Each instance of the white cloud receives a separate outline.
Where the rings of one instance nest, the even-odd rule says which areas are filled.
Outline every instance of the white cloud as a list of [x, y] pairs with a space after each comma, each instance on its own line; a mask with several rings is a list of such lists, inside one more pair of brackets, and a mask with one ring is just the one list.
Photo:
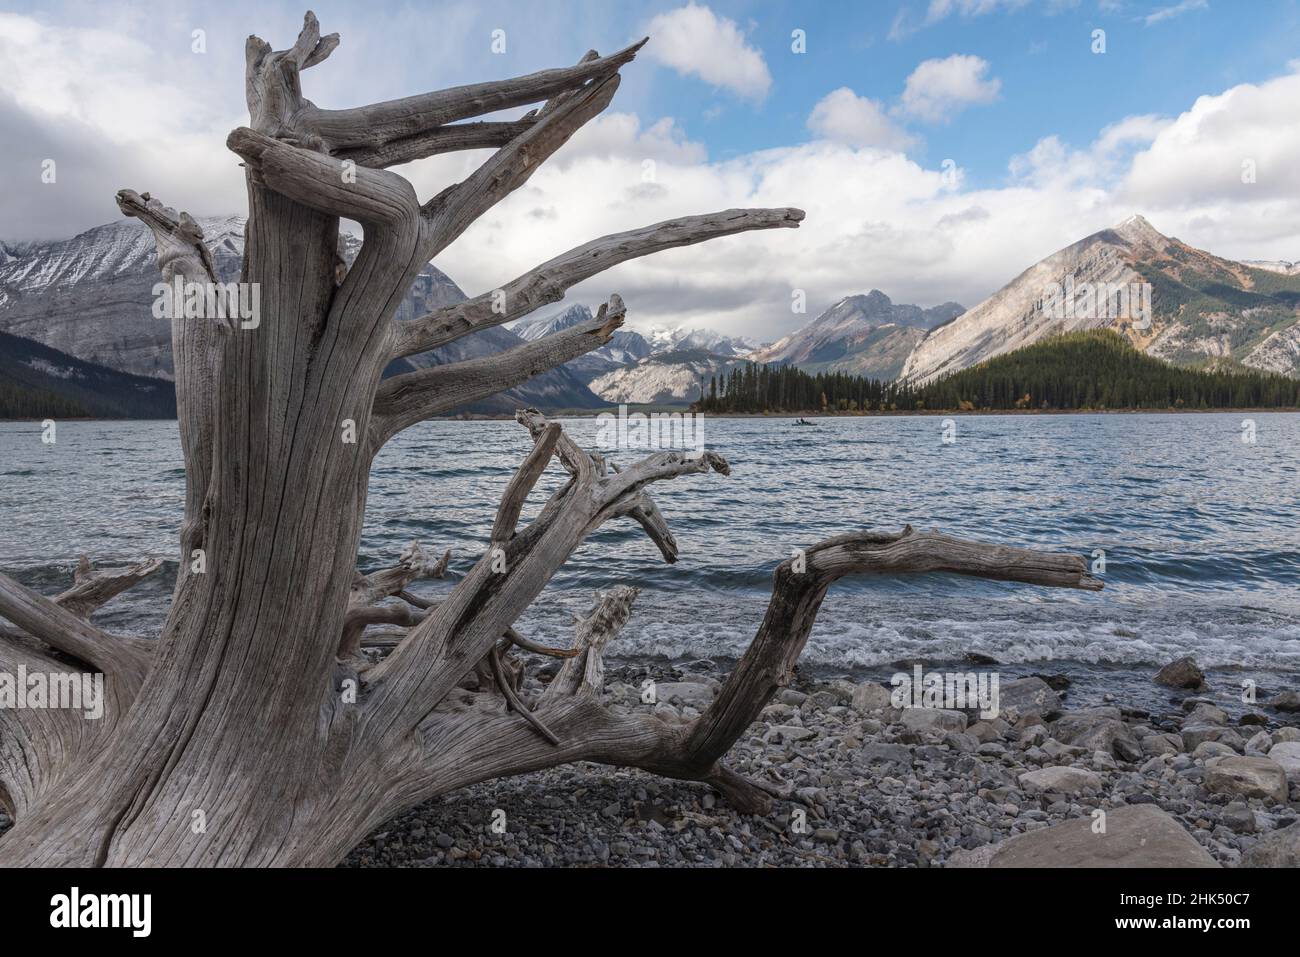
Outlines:
[[1186, 13], [1198, 10], [1208, 9], [1208, 0], [1181, 0], [1183, 1], [1173, 5], [1157, 8], [1143, 18], [1145, 24], [1149, 26], [1179, 17]]
[[[689, 214], [746, 206], [800, 206], [809, 214], [801, 228], [740, 235], [623, 264], [571, 291], [567, 300], [594, 304], [616, 290], [627, 298], [631, 327], [688, 322], [771, 339], [785, 334], [846, 294], [881, 288], [898, 301], [932, 305], [951, 298], [971, 306], [1047, 254], [1139, 211], [1165, 232], [1221, 255], [1258, 259], [1300, 259], [1300, 191], [1294, 159], [1300, 152], [1300, 127], [1291, 121], [1300, 90], [1300, 62], [1291, 74], [1201, 97], [1178, 117], [1133, 116], [1109, 125], [1080, 146], [1050, 135], [1013, 161], [1008, 183], [978, 190], [915, 160], [863, 133], [880, 105], [840, 90], [818, 117], [815, 142], [716, 160], [670, 118], [640, 119], [632, 112], [610, 112], [587, 125], [522, 188], [478, 222], [437, 261], [470, 295], [489, 290], [537, 264], [595, 237]], [[1, 172], [10, 188], [0, 213], [0, 237], [12, 239], [58, 236], [118, 218], [112, 192], [122, 186], [151, 190], [168, 203], [201, 215], [244, 211], [243, 174], [223, 145], [225, 132], [242, 121], [242, 40], [209, 34], [209, 54], [181, 70], [127, 42], [70, 37], [43, 23], [33, 53], [19, 48], [13, 19], [0, 18], [0, 60], [12, 65], [0, 101]], [[436, 79], [361, 75], [333, 59], [308, 75], [308, 94], [323, 105], [343, 106], [440, 84]], [[424, 199], [468, 175], [487, 155], [478, 151], [437, 157], [402, 168]], [[166, 112], [178, 95], [207, 113], [176, 127]], [[59, 157], [59, 185], [39, 185], [39, 159]], [[69, 57], [81, 65], [51, 77], [42, 54]], [[796, 288], [807, 291], [809, 315], [791, 315], [789, 294]], [[1242, 162], [1255, 162], [1257, 182], [1241, 183]], [[484, 75], [482, 63], [463, 69], [451, 82]], [[346, 90], [351, 78], [391, 88]], [[63, 83], [57, 96], [41, 97], [46, 82]], [[377, 39], [353, 56], [373, 58]], [[189, 25], [175, 28], [187, 52]], [[361, 40], [344, 30], [344, 51]], [[286, 27], [258, 31], [281, 40]], [[246, 32], [251, 15], [230, 28]]]
[[1002, 86], [999, 79], [987, 76], [990, 64], [979, 56], [955, 54], [946, 58], [923, 61], [907, 78], [901, 104], [902, 112], [920, 119], [935, 122], [946, 120], [969, 105], [990, 103], [996, 99]]
[[727, 88], [745, 98], [759, 100], [765, 97], [771, 85], [771, 75], [761, 52], [746, 41], [745, 36], [734, 21], [717, 15], [707, 6], [692, 4], [654, 16], [645, 27], [650, 39], [644, 54], [684, 75], [697, 77], [717, 87]]
[[[917, 18], [909, 6], [900, 8], [893, 20], [889, 38], [898, 41], [927, 27], [932, 26], [956, 14], [966, 18], [982, 16], [1002, 11], [1016, 11], [1029, 5], [1033, 0], [931, 0], [923, 17]], [[1048, 0], [1046, 5], [1051, 13], [1063, 8], [1075, 5], [1078, 0]]]
[[878, 102], [858, 95], [847, 87], [841, 87], [828, 94], [816, 104], [807, 121], [807, 127], [821, 137], [852, 146], [867, 147], [878, 147], [901, 150], [910, 145], [915, 139], [895, 125]]

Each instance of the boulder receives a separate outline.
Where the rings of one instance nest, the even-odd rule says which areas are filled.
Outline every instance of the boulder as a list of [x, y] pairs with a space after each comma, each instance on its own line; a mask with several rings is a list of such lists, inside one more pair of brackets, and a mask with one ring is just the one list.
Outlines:
[[1300, 742], [1282, 742], [1274, 745], [1267, 751], [1267, 757], [1282, 767], [1289, 780], [1300, 781]]
[[1233, 756], [1237, 753], [1228, 745], [1213, 741], [1203, 741], [1191, 752], [1194, 759], [1207, 760], [1212, 758]]
[[1055, 713], [1060, 711], [1062, 706], [1059, 696], [1043, 679], [1036, 677], [1028, 677], [999, 684], [998, 703], [1000, 711], [1011, 709], [1022, 715], [1030, 711], [1036, 711], [1040, 713]]
[[657, 701], [664, 702], [678, 706], [688, 706], [703, 710], [711, 703], [715, 695], [715, 691], [710, 685], [698, 682], [684, 681], [680, 682], [663, 682], [656, 685], [655, 691]]
[[1153, 678], [1156, 682], [1170, 687], [1188, 689], [1199, 689], [1205, 686], [1205, 675], [1191, 656], [1185, 656], [1169, 663], [1159, 670]]
[[1014, 836], [998, 844], [989, 852], [982, 848], [964, 855], [952, 866], [1009, 868], [1020, 867], [1137, 868], [1216, 868], [1221, 865], [1172, 817], [1151, 803], [1119, 807], [1105, 812], [1105, 832], [1094, 832], [1094, 819], [1090, 816], [1072, 819], [1056, 825]]
[[1222, 743], [1236, 751], [1244, 749], [1245, 741], [1238, 732], [1230, 728], [1219, 725], [1202, 724], [1185, 726], [1180, 732], [1186, 749], [1192, 751], [1203, 742], [1212, 741]]
[[787, 744], [812, 739], [818, 734], [815, 730], [795, 725], [774, 725], [765, 735], [764, 740], [776, 744]]
[[1184, 723], [1193, 725], [1208, 724], [1227, 725], [1230, 721], [1227, 713], [1213, 704], [1203, 702], [1196, 705], [1188, 715]]
[[1021, 774], [1018, 779], [1021, 787], [1030, 792], [1044, 792], [1049, 791], [1061, 794], [1072, 794], [1082, 791], [1094, 791], [1101, 788], [1102, 780], [1096, 773], [1083, 769], [1065, 766], [1051, 766]]
[[1281, 765], [1269, 758], [1233, 756], [1220, 759], [1205, 769], [1204, 786], [1209, 792], [1267, 799], [1279, 802], [1286, 802], [1288, 794], [1287, 776]]
[[1300, 868], [1300, 821], [1267, 834], [1242, 854], [1239, 866], [1254, 868]]
[[1300, 712], [1300, 692], [1292, 690], [1282, 692], [1267, 703], [1267, 705], [1277, 710], [1285, 712]]
[[862, 762], [868, 765], [879, 764], [893, 765], [903, 768], [911, 768], [913, 764], [913, 757], [912, 750], [905, 745], [875, 742], [864, 745], [860, 752], [862, 758]]
[[996, 726], [987, 721], [979, 721], [968, 727], [966, 733], [972, 736], [980, 743], [1001, 742], [1002, 734]]
[[945, 709], [909, 708], [902, 711], [900, 722], [908, 730], [916, 732], [930, 730], [961, 732], [965, 730], [967, 721], [965, 714], [960, 711]]
[[881, 685], [873, 682], [868, 681], [855, 686], [851, 696], [851, 704], [854, 709], [861, 713], [880, 711], [891, 706], [891, 692]]
[[1141, 750], [1147, 755], [1179, 754], [1183, 749], [1183, 741], [1180, 735], [1165, 733], [1158, 733], [1149, 735], [1141, 739]]
[[[1128, 727], [1118, 717], [1117, 709], [1100, 708], [1066, 713], [1054, 723], [1052, 730], [1054, 738], [1063, 743], [1083, 748], [1089, 752], [1105, 750], [1124, 760], [1135, 761], [1143, 756], [1141, 745]], [[1115, 716], [1108, 715], [1115, 710]]]
[[1271, 736], [1274, 743], [1296, 742], [1300, 742], [1300, 728], [1287, 726], [1278, 729], [1272, 732]]

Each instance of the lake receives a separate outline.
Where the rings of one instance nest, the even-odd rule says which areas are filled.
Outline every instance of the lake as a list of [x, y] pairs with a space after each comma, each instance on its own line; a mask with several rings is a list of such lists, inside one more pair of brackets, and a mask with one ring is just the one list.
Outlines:
[[[932, 416], [827, 418], [799, 428], [788, 419], [708, 418], [706, 443], [729, 458], [733, 475], [695, 475], [655, 486], [654, 493], [680, 544], [680, 561], [666, 566], [640, 528], [628, 520], [607, 526], [588, 541], [519, 624], [534, 639], [566, 645], [573, 613], [587, 610], [594, 590], [625, 582], [643, 589], [631, 621], [613, 652], [636, 658], [729, 658], [742, 651], [763, 616], [773, 568], [795, 549], [852, 529], [932, 528], [976, 539], [1105, 557], [1103, 593], [1063, 591], [945, 576], [843, 580], [829, 594], [802, 661], [819, 670], [870, 674], [908, 657], [956, 661], [973, 652], [1028, 671], [1071, 669], [1125, 682], [1187, 652], [1209, 668], [1257, 678], [1263, 687], [1298, 686], [1300, 661], [1300, 413], [959, 415], [952, 442], [944, 442], [944, 419]], [[175, 422], [65, 422], [54, 445], [43, 445], [37, 423], [0, 423], [0, 569], [47, 594], [66, 586], [78, 555], [86, 551], [99, 564], [123, 563], [156, 553], [173, 559], [166, 574], [116, 600], [96, 619], [112, 630], [156, 635], [170, 594], [183, 489]], [[391, 563], [413, 538], [431, 552], [453, 548], [452, 573], [462, 572], [484, 551], [501, 490], [533, 442], [514, 422], [438, 420], [399, 435], [375, 462], [360, 561], [364, 570]], [[564, 475], [554, 462], [525, 511], [525, 522]], [[579, 442], [592, 444], [599, 426], [591, 419], [562, 420]], [[431, 582], [416, 589], [435, 596], [451, 583]], [[1243, 442], [1243, 419], [1254, 424], [1254, 442]]]

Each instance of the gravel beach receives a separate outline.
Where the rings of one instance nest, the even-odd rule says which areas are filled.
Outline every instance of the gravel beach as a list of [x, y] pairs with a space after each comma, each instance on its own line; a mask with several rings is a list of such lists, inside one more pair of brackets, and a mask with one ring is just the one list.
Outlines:
[[[984, 721], [975, 710], [893, 707], [889, 687], [875, 681], [800, 679], [781, 692], [728, 756], [728, 763], [774, 796], [770, 815], [742, 816], [705, 785], [584, 763], [479, 785], [435, 799], [385, 824], [352, 852], [345, 867], [522, 867], [577, 866], [693, 867], [986, 866], [1297, 866], [1300, 851], [1300, 695], [1287, 691], [1248, 705], [1233, 717], [1202, 691], [1162, 687], [1169, 708], [1158, 713], [1114, 704], [1072, 708], [1068, 678], [1045, 676], [1002, 681], [998, 716]], [[641, 702], [644, 667], [612, 667], [606, 681], [605, 701], [616, 708], [653, 710], [664, 721], [690, 720], [713, 698], [722, 674], [705, 660], [660, 672], [655, 704]], [[529, 679], [524, 692], [540, 691], [546, 675]], [[1198, 677], [1172, 673], [1173, 681], [1194, 685]]]

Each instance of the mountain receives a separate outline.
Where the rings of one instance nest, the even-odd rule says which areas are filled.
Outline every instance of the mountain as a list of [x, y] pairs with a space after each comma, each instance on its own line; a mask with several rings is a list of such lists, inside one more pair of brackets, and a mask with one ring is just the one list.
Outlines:
[[706, 384], [712, 375], [723, 376], [735, 367], [745, 365], [745, 360], [717, 355], [701, 348], [655, 354], [643, 359], [634, 366], [613, 370], [590, 382], [590, 388], [608, 403], [686, 405], [700, 397], [701, 383]]
[[[644, 337], [633, 331], [619, 330], [614, 333], [610, 343], [565, 364], [564, 368], [586, 383], [608, 372], [631, 365], [651, 354], [651, 347]], [[511, 332], [529, 342], [590, 320], [594, 317], [586, 306], [577, 304], [553, 314], [537, 317], [529, 317], [519, 321], [512, 327]]]
[[79, 359], [31, 340], [0, 332], [0, 418], [69, 418], [84, 417], [107, 418], [173, 418], [176, 414], [175, 392], [171, 383], [161, 379], [131, 375]]
[[[930, 331], [910, 355], [901, 374], [913, 383], [923, 383], [1064, 332], [1098, 328], [1115, 328], [1141, 352], [1184, 366], [1229, 359], [1260, 370], [1300, 375], [1300, 276], [1222, 259], [1162, 234], [1141, 216], [1133, 216], [1116, 226], [1091, 235], [1033, 265], [985, 301], [950, 322]], [[1100, 305], [1089, 309], [1084, 298], [1059, 308], [1065, 289], [1096, 294], [1103, 284], [1149, 291], [1149, 323], [1145, 306], [1130, 299], [1129, 309], [1105, 308], [1106, 293], [1094, 297]]]
[[1267, 271], [1280, 273], [1286, 275], [1293, 275], [1300, 274], [1300, 263], [1285, 261], [1241, 260], [1242, 264]]
[[[0, 259], [0, 331], [27, 338], [85, 360], [130, 374], [172, 378], [172, 363], [169, 325], [152, 316], [153, 285], [160, 281], [154, 237], [138, 219], [127, 219], [96, 227], [67, 240], [6, 245]], [[199, 219], [220, 281], [238, 280], [243, 247], [244, 219], [235, 216]]]
[[[159, 280], [153, 235], [136, 219], [125, 220], [96, 227], [64, 241], [0, 244], [0, 330], [53, 348], [78, 359], [130, 374], [168, 379], [173, 375], [169, 325], [152, 317], [153, 287]], [[476, 404], [469, 411], [507, 413], [524, 404], [550, 410], [595, 408], [604, 405], [571, 370], [554, 369], [511, 391]], [[387, 375], [446, 362], [494, 354], [524, 342], [507, 328], [486, 329], [433, 351], [393, 362]], [[232, 216], [199, 219], [220, 282], [238, 280], [244, 245], [244, 218]], [[401, 322], [467, 297], [452, 280], [430, 264], [420, 272], [395, 314]], [[343, 233], [344, 256], [350, 263], [361, 246], [358, 237]]]
[[866, 295], [853, 295], [840, 300], [810, 323], [773, 344], [755, 351], [748, 357], [759, 363], [792, 364], [806, 371], [842, 372], [874, 378], [892, 380], [898, 376], [909, 356], [930, 329], [951, 320], [964, 311], [959, 304], [950, 302], [928, 309], [906, 304], [896, 304], [883, 292], [874, 289]]
[[646, 338], [653, 353], [685, 352], [701, 350], [722, 357], [739, 357], [759, 348], [759, 344], [745, 337], [730, 337], [709, 329], [693, 329], [680, 326], [675, 328], [655, 327], [650, 330]]

